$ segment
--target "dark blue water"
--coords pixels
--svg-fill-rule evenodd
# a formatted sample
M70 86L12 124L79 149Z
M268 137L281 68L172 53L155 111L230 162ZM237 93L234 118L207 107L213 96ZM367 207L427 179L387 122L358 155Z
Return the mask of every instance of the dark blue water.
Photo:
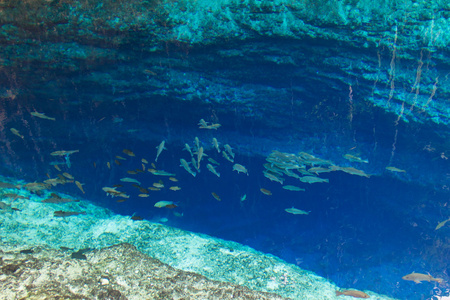
M162 120L153 120L147 124L135 115L140 108L127 106L128 111L102 120L103 115L111 114L105 110L54 115L50 109L47 114L64 119L53 122L18 115L17 120L12 119L10 127L18 128L24 134L30 134L34 138L23 140L8 136L8 143L4 150L3 170L10 175L40 181L47 179L46 174L54 178L58 172L48 162L65 160L49 156L50 152L57 150L81 150L71 156L71 168L61 167L84 183L85 196L71 183L54 189L89 199L122 215L137 215L149 220L162 221L169 225L243 243L261 251L273 254L289 262L328 278L343 287L371 290L403 299L419 299L429 296L434 284L426 282L420 285L400 280L411 271L432 273L436 277L444 277L448 271L448 252L432 252L440 238L433 225L443 217L435 214L435 209L424 204L430 198L438 206L448 202L448 194L440 193L431 188L409 183L398 178L381 174L370 178L354 176L341 172L324 173L321 177L329 179L329 183L304 184L293 178L286 177L285 184L297 185L306 188L306 192L293 192L282 189L279 183L271 182L263 176L265 156L239 152L239 144L233 144L236 154L235 162L247 166L249 176L232 171L232 164L211 148L210 139L215 136L220 142L235 135L225 128L207 132L196 128L195 123L188 128L173 126ZM218 178L206 169L206 161L202 161L201 172L194 178L178 165L180 158L190 159L189 153L182 151L185 142L193 145L194 136L199 136L208 156L218 161L217 171L222 175ZM126 171L142 167L141 158L154 162L156 147L162 139L166 140L167 150L163 151L156 164L157 169L176 173L177 183L169 181L167 177L153 175L147 172L129 176ZM138 198L139 191L129 183L119 182L122 177L137 178L145 188L162 179L166 187L160 191L151 191L148 198ZM102 191L102 187L123 184L122 190L131 196L127 201L118 203ZM154 204L161 200L173 201L179 206L175 209L155 208ZM292 207L312 212L308 215L291 215L283 210ZM125 148L131 149L137 157L129 157L121 151ZM116 154L126 158L119 166L114 162ZM260 193L260 187L272 191L271 197ZM291 147L302 151L302 142L298 140ZM153 142L145 141L159 135L161 131L166 133ZM167 188L173 185L181 187L181 191L172 191ZM129 133L134 138L128 138L125 133L131 128L139 131ZM261 147L259 140L253 139L255 148ZM220 196L221 202L213 198L212 192ZM267 152L280 148L276 143ZM123 122L115 120L125 115ZM242 195L246 195L246 201L241 201ZM245 127L240 134L246 136ZM186 124L193 120L185 119ZM112 169L106 166L109 161Z

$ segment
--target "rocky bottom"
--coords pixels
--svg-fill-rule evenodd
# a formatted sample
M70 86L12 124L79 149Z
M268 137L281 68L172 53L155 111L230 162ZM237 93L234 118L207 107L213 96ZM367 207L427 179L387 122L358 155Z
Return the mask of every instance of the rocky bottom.
M287 299L274 294L253 291L245 287L229 283L210 280L203 276L196 273L181 271L139 252L134 246L125 243L97 250L88 250L73 252L68 249L64 250L58 250L38 247L24 251L0 250L0 299L10 300L15 299L41 300L48 299L112 299L116 300L135 299L280 299Z

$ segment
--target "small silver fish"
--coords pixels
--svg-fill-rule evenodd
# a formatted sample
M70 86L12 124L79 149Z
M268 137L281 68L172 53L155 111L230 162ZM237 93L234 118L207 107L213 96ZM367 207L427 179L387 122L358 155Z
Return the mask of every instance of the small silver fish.
M220 150L219 143L216 138L213 138L212 140L212 144L215 149L216 149L219 154L220 152Z
M137 180L132 178L126 177L125 178L121 178L120 181L124 182L135 183L139 185L142 183Z
M243 172L241 173L247 174L247 176L249 176L248 171L245 166L244 166L240 164L234 164L233 167L233 171L237 171L239 173Z
M182 167L189 173L193 176L195 177L196 175L196 173L192 171L192 170L189 166L189 165L186 160L182 159L180 159L180 164L181 162L180 166Z
M306 211L302 210L292 207L293 208L289 208L285 209L286 212L297 215L307 215L311 212L310 211Z
M157 154L155 160L156 163L157 161L157 160L163 150L168 150L164 147L165 145L165 141L163 140L157 148L156 146L157 150Z
M207 164L207 169L211 172L218 177L220 177L220 173L218 173L214 167L210 164Z

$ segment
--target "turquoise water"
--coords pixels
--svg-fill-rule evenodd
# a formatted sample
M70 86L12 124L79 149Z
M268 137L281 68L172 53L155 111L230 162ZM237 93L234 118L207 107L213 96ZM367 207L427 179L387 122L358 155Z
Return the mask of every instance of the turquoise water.
M108 1L74 6L56 2L49 6L35 1L36 16L22 17L26 7L5 4L2 19L2 49L0 83L0 172L4 182L14 182L20 189L0 188L5 220L19 220L25 211L31 223L65 222L82 226L73 239L91 227L80 224L84 218L121 220L120 229L147 221L235 242L274 256L320 276L342 288L370 291L399 299L444 299L449 296L449 204L449 101L448 3L380 5L380 12L362 1L339 8L324 0L327 5L308 10L287 1L263 4L223 1L214 5L201 2L131 2L114 5ZM103 247L141 235L144 228L118 239L119 233L95 245L86 240L85 246ZM70 196L83 202L60 204L39 204L53 193ZM428 274L445 281L416 283L401 278L413 272ZM41 243L36 236L18 238L12 229L1 237L6 242ZM74 247L69 231L64 243L46 239L44 232L41 242L56 247ZM61 218L51 215L58 210L88 214ZM22 185L39 181L42 192ZM14 200L11 192L32 198ZM108 232L106 221L95 230ZM160 201L168 201L161 208L154 205ZM187 162L189 170L182 166L181 158Z

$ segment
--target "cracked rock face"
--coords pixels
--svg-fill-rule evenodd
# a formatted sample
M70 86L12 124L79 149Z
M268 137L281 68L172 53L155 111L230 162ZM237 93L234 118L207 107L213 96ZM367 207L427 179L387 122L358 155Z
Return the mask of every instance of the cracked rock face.
M245 287L233 284L209 280L205 277L191 272L186 272L175 269L143 254L130 244L122 244L86 253L87 260L72 259L69 253L60 250L46 249L39 249L31 254L24 254L14 251L4 252L0 251L1 258L0 271L0 299L111 299L119 300L130 299L275 299L286 299L273 294L253 291Z

